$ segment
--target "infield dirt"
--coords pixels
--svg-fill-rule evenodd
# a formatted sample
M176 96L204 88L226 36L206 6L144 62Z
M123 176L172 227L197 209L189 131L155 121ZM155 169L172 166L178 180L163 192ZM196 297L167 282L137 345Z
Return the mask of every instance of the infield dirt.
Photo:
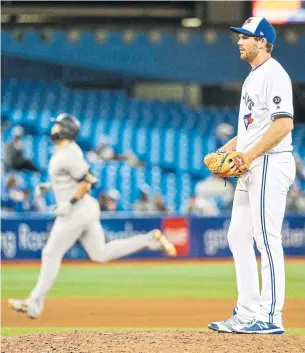
M217 334L213 332L193 331L177 331L183 328L206 328L209 321L214 320L222 320L230 316L230 309L235 305L233 300L171 299L73 299L51 299L47 301L44 314L37 320L29 320L25 315L17 313L8 308L6 301L2 301L2 327L72 327L76 329L80 327L134 328L145 329L141 331L115 332L108 331L94 332L81 332L42 334L2 337L1 353L48 353L52 352L65 353L129 352L172 353L180 352L187 353L200 352L211 353L251 352L282 353L305 353L305 336L283 335L277 336ZM305 300L287 300L284 313L284 322L286 327L293 328L299 328L304 327L305 308ZM157 328L157 331L148 331L147 328ZM171 332L165 330L177 328Z
M57 298L47 300L44 314L37 320L29 320L25 315L17 313L8 308L7 301L2 300L2 327L76 327L93 327L138 328L206 328L209 321L222 320L231 316L231 311L235 304L235 300L211 299L116 299L95 299ZM284 312L284 321L285 327L294 328L303 328L305 323L305 300L286 300Z
M146 352L153 353L250 353L301 353L305 351L305 336L283 335L278 336L276 335L251 335L221 334L205 332L165 331L161 332L151 331L143 331L139 332L78 332L29 335L2 337L2 353L48 353L52 352L61 353L142 353Z

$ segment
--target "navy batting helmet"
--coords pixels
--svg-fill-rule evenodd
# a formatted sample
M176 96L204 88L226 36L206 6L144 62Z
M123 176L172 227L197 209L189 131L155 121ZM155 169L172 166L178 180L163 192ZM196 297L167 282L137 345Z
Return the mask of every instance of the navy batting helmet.
M55 133L51 134L52 141L53 140L60 140L64 139L75 140L80 130L80 123L78 119L73 116L70 115L65 113L62 113L57 116L57 118L53 120L55 124L59 124L61 126L61 130Z

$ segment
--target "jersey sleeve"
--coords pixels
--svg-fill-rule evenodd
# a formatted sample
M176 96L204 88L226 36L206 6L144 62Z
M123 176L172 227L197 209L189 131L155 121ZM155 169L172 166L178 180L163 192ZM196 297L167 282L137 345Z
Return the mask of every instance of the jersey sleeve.
M275 120L282 117L289 117L293 119L294 110L293 109L293 97L291 80L286 72L281 70L277 72L274 72L268 77L266 90L267 98L267 107L270 114L271 120Z
M69 173L72 177L73 178L80 181L89 170L89 165L86 161L84 157L83 153L79 147L77 146L78 148L71 150L69 155L67 168L69 172Z

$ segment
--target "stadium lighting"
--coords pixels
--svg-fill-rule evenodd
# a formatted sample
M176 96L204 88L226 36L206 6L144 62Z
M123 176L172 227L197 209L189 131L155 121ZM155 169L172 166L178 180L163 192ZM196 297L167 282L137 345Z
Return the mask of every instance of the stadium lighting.
M202 22L199 18L186 18L182 19L181 23L183 27L190 27L194 28L199 27L201 26Z

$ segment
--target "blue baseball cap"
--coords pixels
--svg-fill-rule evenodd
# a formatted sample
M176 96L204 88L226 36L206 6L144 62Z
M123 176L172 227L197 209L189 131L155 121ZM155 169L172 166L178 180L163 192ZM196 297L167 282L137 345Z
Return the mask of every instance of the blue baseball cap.
M256 37L265 38L269 43L274 44L276 37L276 32L274 28L265 18L261 17L250 17L250 18L246 20L242 27L230 27L230 30L234 32L244 34L248 36L254 36Z

